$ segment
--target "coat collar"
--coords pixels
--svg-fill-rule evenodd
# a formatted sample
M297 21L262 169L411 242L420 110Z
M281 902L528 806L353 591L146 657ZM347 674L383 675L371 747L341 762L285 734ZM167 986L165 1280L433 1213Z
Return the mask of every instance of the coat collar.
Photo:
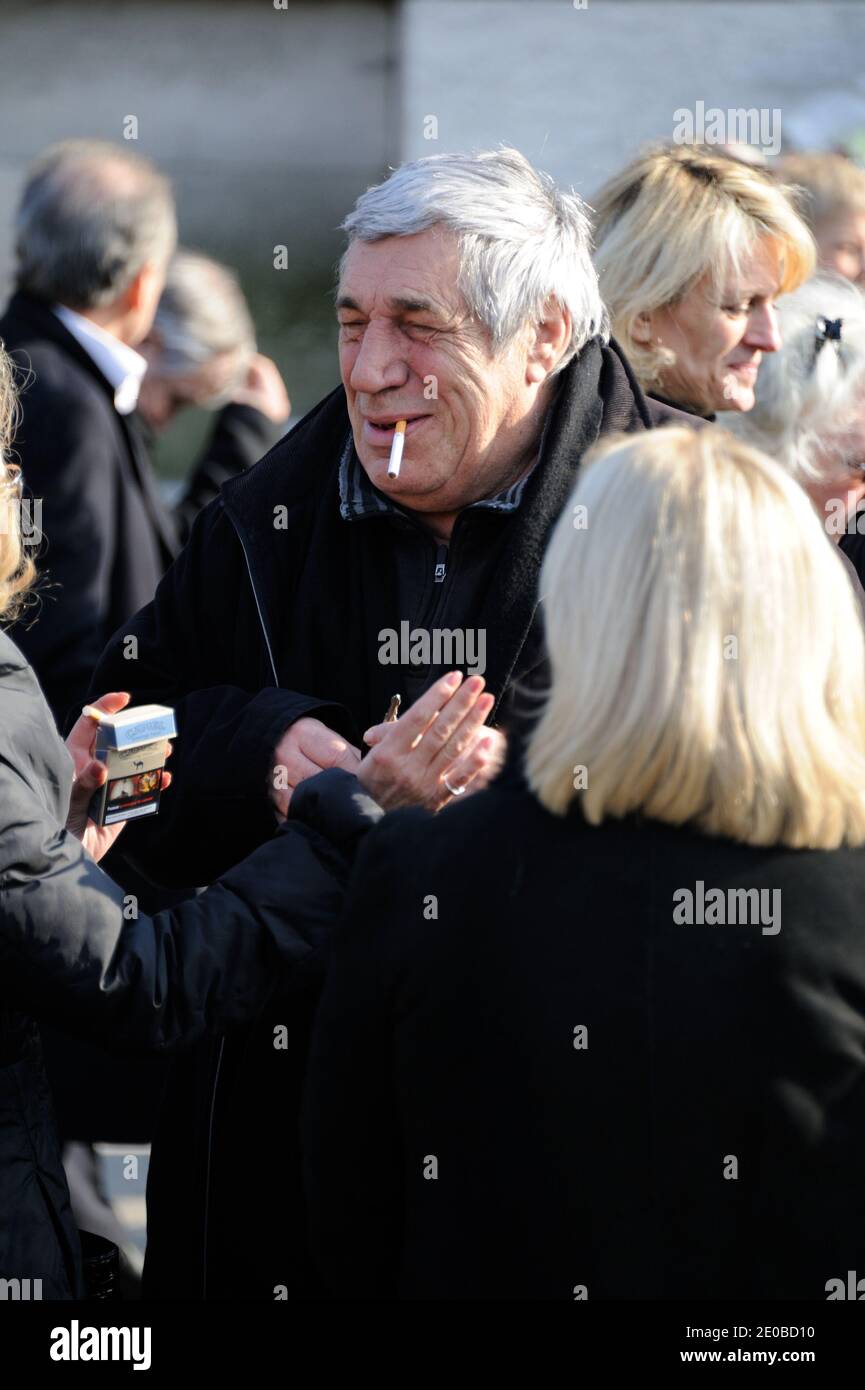
M44 301L23 291L17 291L10 300L3 317L3 330L10 343L10 350L21 351L26 357L26 343L30 340L46 341L54 344L88 373L106 397L123 436L132 468L150 518L160 542L163 561L167 567L180 549L173 520L160 495L142 433L140 417L135 414L119 415L115 405L115 388L84 348ZM16 339L24 340L20 346Z

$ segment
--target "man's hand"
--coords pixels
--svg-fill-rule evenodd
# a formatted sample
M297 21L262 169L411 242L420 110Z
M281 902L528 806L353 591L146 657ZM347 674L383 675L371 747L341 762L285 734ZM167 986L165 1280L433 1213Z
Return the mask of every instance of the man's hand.
M301 782L325 769L339 767L353 773L358 771L361 756L360 751L318 720L310 717L298 719L283 735L276 749L269 779L270 798L278 816L285 818L294 789Z
M485 786L502 765L505 743L502 733L482 728L495 702L493 695L484 692L484 679L475 675L464 681L458 671L439 680L395 723L375 725L363 737L372 750L357 769L360 782L386 811L404 805L420 805L434 812L440 809L456 795Z
M99 827L88 815L88 808L94 792L103 785L107 777L106 765L94 757L97 723L83 713L66 738L66 746L74 763L74 778L66 824L66 828L79 839L95 861L99 861L111 847L124 827L125 822ZM90 702L93 707L106 713L116 713L127 706L131 697L128 692L112 692ZM171 780L171 774L162 771L162 790L166 789ZM166 744L166 756L170 756L171 744Z
M260 353L256 353L251 360L244 382L238 386L232 395L232 402L239 404L246 404L258 410L275 423L280 423L288 419L291 411L291 404L280 372L273 361Z

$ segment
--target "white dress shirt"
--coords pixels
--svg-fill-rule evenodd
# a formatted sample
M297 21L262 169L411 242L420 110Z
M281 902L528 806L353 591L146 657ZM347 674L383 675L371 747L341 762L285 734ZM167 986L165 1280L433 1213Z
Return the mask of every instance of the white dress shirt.
M114 406L120 415L132 414L137 403L141 382L147 370L147 361L142 355L85 317L63 305L56 304L52 307L55 314L87 353L98 369L114 389Z

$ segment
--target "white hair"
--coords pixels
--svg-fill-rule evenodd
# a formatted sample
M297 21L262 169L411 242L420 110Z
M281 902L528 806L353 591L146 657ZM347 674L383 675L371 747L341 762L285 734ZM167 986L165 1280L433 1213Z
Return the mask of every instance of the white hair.
M182 375L194 371L215 357L234 352L245 368L256 349L255 328L238 278L233 270L203 254L180 248L169 263L166 281L156 313L155 324L161 339L158 367L159 374L166 376Z
M562 815L575 802L589 823L634 814L751 844L830 849L865 842L865 645L858 603L835 546L829 543L806 493L773 461L716 426L697 431L680 427L610 437L585 455L571 500L554 529L540 578L552 682L544 712L529 741L525 764L531 789L549 810Z
M113 302L131 283L146 264L165 265L175 248L177 232L173 197L169 182L147 159L127 149L104 141L71 139L49 147L29 170L16 214L15 235L17 287L50 303L59 302L75 309L91 309Z
M846 470L842 444L833 445L833 440L840 439L850 418L865 404L865 296L852 282L832 274L813 278L777 303L782 349L763 358L758 375L755 407L750 413L722 413L718 422L770 454L802 485ZM821 325L840 319L840 338L825 337Z
M474 154L444 154L429 156L397 167L385 181L365 191L342 225L351 242L415 235L435 225L443 225L458 236L460 260L458 286L471 312L490 332L494 352L504 349L530 324L540 323L546 302L552 298L572 315L572 339L555 369L560 370L592 337L609 338L608 322L591 259L588 211L576 192L560 190L549 175L537 171L519 151L504 147Z

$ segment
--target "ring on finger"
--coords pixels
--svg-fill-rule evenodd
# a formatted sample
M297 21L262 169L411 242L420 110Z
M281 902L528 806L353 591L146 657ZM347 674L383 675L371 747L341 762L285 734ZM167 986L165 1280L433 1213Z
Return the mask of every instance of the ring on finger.
M444 783L449 792L454 796L460 796L466 792L466 784L457 787L452 785L447 774L445 774L443 778Z

